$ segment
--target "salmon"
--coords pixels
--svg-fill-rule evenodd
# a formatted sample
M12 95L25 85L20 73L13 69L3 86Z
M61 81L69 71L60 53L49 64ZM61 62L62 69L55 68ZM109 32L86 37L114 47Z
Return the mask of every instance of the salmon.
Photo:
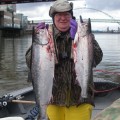
M92 77L93 60L93 35L91 31L91 22L89 18L87 22L83 22L82 17L80 17L80 21L78 21L78 27L74 42L74 58L76 74L77 81L78 81L81 88L81 98L88 98L88 90L90 81Z
M49 103L52 97L52 88L53 84L54 70L54 53L51 52L50 47L50 42L48 38L48 33L47 29L40 29L36 32L38 32L35 36L33 35L32 49L31 60L31 71L32 77L33 89L35 93L36 101L37 105L39 106L40 112L39 111L40 120L48 120L48 118L46 114L46 110L47 106Z

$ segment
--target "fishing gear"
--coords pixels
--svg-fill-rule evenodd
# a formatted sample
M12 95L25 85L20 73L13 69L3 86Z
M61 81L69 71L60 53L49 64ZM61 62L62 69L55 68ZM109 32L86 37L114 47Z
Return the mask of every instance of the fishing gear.
M10 102L13 97L13 96L9 94L10 95L5 94L4 96L0 97L0 107L4 107L7 106L7 103Z
M8 105L8 102L13 102L13 103L17 102L21 103L19 102L24 103L29 103L33 104L35 102L33 101L20 101L20 98L21 100L24 96L19 95L15 97L13 95L9 94L6 94L1 97L0 98L0 107L4 107Z

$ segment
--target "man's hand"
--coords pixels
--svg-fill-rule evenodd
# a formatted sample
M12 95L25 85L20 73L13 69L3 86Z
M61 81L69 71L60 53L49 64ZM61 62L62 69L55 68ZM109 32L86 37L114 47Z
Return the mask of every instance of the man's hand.
M71 26L70 31L70 35L73 40L74 40L75 35L77 31L77 24L76 20L72 19L70 21L70 28Z

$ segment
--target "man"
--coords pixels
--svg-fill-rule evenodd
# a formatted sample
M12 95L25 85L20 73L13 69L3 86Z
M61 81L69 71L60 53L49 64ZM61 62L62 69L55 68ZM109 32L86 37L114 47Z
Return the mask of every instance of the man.
M81 88L76 79L75 65L74 61L71 57L71 50L72 42L74 39L75 35L77 31L77 23L73 18L73 4L68 2L67 0L57 0L50 8L49 13L50 17L52 17L53 22L52 29L53 27L53 31L54 47L57 60L57 61L55 65L55 70L53 84L53 97L50 105L48 105L47 110L47 114L50 120L90 120L93 106L94 106L93 96L93 92L91 88L90 88L89 89L88 94L89 92L89 98L85 101L79 101L80 96L81 92ZM96 65L99 64L102 59L103 54L101 49L96 41L94 39L94 57ZM49 29L49 25L45 25L45 23L40 23L36 28L36 33L38 29L44 29L46 26L48 30ZM30 48L26 53L26 58L28 66L29 66L30 59ZM92 87L93 84L91 79L90 87Z

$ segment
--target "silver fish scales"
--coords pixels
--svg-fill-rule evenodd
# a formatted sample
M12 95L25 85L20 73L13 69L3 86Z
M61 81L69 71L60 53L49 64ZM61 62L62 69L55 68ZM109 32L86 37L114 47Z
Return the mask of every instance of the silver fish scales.
M39 107L40 111L39 116L40 116L40 120L48 120L48 118L46 114L46 109L52 96L53 76L54 78L54 54L48 50L50 46L49 45L48 37L48 33L47 29L40 29L37 34L36 37L33 37L32 48L31 68L33 88L35 93L36 101Z
M91 32L91 23L89 18L88 22L83 22L82 17L80 17L80 21L78 22L78 26L77 33L75 37L74 44L76 46L74 51L75 55L74 58L75 62L75 66L77 79L81 87L81 101L82 99L83 98L88 98L88 91L90 80L92 79L92 75L93 59L93 34Z

